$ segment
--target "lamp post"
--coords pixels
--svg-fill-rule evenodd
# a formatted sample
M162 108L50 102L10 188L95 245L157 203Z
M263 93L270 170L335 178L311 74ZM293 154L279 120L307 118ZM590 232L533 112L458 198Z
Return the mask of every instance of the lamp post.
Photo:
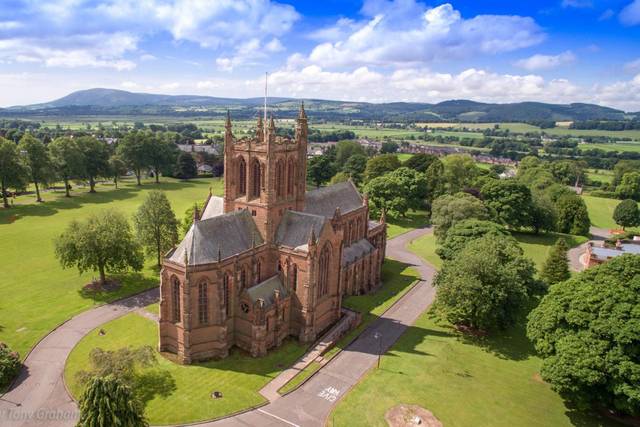
M381 341L382 335L380 332L376 331L373 336L376 341L377 341L378 345L378 355L377 366L378 370L380 368L381 352L382 351L381 346Z

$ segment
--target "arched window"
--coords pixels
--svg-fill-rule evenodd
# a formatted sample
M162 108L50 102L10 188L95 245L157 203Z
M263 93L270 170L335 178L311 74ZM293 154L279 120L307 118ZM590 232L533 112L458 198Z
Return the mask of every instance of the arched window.
M241 271L240 276L240 280L241 288L243 291L246 287L246 272L244 268Z
M260 197L261 183L261 168L260 164L258 160L254 160L252 170L253 170L252 197Z
M295 293L297 291L298 277L298 269L296 264L293 264L292 269L292 288Z
M208 301L208 297L207 290L208 287L206 282L201 282L198 286L198 308L199 324L207 324L209 318Z
M230 284L229 275L226 273L224 273L223 278L223 298L225 309L226 316L230 316Z
M325 296L328 292L329 273L330 261L330 249L327 243L323 248L320 254L319 262L318 275L318 282L319 296Z
M238 165L238 181L239 187L238 185L239 190L238 191L239 195L245 195L246 193L247 178L246 169L246 164L245 159L241 157L239 160Z
M362 238L363 238L362 225L362 219L358 217L357 222L356 231L356 235L355 239L358 240Z
M294 159L290 158L288 162L287 175L287 194L291 197L294 193L295 179L295 166Z
M175 275L172 279L172 300L173 322L180 322L181 317L180 298L180 282Z
M257 261L256 264L256 283L260 283L261 279L261 265L260 261Z
M284 184L285 179L285 175L284 170L285 168L283 160L278 160L276 164L276 197L280 197L284 196L285 182Z

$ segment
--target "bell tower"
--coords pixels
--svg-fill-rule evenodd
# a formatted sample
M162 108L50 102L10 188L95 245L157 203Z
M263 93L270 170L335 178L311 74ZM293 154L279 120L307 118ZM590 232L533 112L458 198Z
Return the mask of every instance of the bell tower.
M306 187L306 161L308 130L307 117L302 104L296 121L294 138L278 136L273 116L265 123L262 117L258 118L254 137L236 139L233 134L231 120L228 112L225 126L224 151L224 211L229 212L242 209L248 209L255 221L265 241L273 242L281 219L287 210L303 211L304 207L304 198Z

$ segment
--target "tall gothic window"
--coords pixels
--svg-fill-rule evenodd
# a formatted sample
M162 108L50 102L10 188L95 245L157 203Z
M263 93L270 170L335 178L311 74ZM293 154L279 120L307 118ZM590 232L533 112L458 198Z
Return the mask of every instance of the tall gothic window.
M261 265L260 261L257 261L256 264L256 283L260 283L261 279Z
M208 303L208 298L207 289L208 287L206 282L201 282L198 287L198 308L199 324L207 324L209 316Z
M328 292L329 273L330 259L330 249L328 244L325 244L321 252L319 260L318 277L318 282L319 296L325 296Z
M230 282L228 273L224 273L223 278L223 298L225 309L226 316L230 316Z
M178 279L174 276L172 279L172 296L173 322L180 322L181 317L180 298L180 283Z
M246 270L243 268L241 271L240 276L240 280L241 288L243 291L246 287Z
M297 264L293 264L292 269L292 288L295 293L297 291L298 277L298 271Z
M261 168L260 164L258 160L254 160L252 170L253 170L252 195L254 197L260 197L261 181Z
M244 159L245 158L240 158L238 163L239 177L238 175L239 187L239 195L245 195L246 193L247 180L246 167L246 163Z
M280 197L284 196L285 182L285 166L283 160L278 160L276 164L276 197Z
M287 175L287 194L290 196L294 195L295 177L295 166L294 159L290 158L288 162Z

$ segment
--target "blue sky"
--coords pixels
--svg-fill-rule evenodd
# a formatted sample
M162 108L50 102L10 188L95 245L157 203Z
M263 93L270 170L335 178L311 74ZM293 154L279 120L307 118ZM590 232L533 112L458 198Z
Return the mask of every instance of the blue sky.
M530 2L482 1L423 2L414 0L314 1L221 0L0 0L0 106L44 102L82 88L105 87L143 92L241 97L262 96L264 72L270 72L270 95L369 101L408 101L431 102L461 98L490 102L539 101L563 103L591 102L640 112L640 0L555 0Z

